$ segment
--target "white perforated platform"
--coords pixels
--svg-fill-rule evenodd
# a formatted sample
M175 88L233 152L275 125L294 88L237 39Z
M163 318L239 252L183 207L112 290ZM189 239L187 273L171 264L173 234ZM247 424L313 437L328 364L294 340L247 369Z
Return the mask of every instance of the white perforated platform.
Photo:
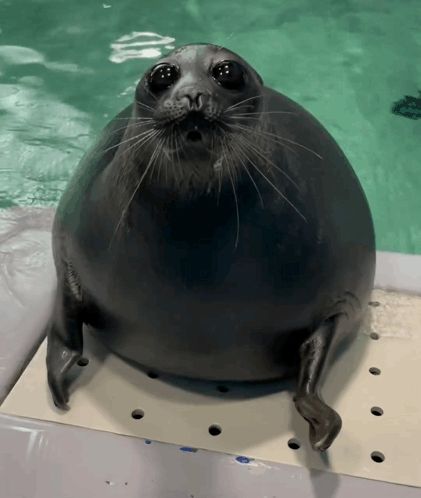
M153 379L105 351L103 347L86 337L86 355L90 361L86 367L77 367L70 412L62 414L52 406L46 384L45 343L39 350L1 408L4 413L86 427L121 434L132 435L197 448L202 448L267 460L421 487L421 462L418 453L421 443L421 398L417 393L417 382L421 377L421 297L376 290L372 299L380 304L370 307L370 314L356 341L332 368L323 390L327 402L336 408L343 418L343 431L325 456L320 456L311 450L308 443L308 426L296 412L288 392L279 390L281 384L249 387L228 385L229 392L218 392L216 384L180 381L163 377ZM223 431L217 436L209 435L209 426L217 424ZM302 445L296 450L288 448L289 438L296 438ZM385 459L380 464L372 459L372 453ZM135 409L144 417L136 419L131 416Z

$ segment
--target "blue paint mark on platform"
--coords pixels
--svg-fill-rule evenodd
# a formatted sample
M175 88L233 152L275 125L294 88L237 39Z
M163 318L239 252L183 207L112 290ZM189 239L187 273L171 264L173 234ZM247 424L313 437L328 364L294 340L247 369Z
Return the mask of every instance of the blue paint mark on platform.
M196 448L186 447L181 447L180 450L181 451L185 452L196 453L198 450Z
M253 459L243 456L238 456L237 458L236 456L236 461L242 464L247 464L254 460Z

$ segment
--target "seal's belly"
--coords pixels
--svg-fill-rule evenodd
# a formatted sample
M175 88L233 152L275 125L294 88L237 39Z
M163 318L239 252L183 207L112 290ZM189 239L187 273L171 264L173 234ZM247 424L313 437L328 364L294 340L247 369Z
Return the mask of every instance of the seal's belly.
M345 257L338 258L338 246L333 258L330 244L316 245L308 235L301 233L281 243L277 240L277 232L266 230L263 238L254 226L247 234L247 241L233 254L232 245L220 245L220 239L214 238L207 244L187 243L173 237L166 245L152 238L144 239L140 236L121 245L108 257L99 258L88 244L76 259L79 263L78 274L83 276L83 286L94 299L99 311L105 318L93 326L99 337L116 353L147 367L175 374L210 379L239 380L258 380L283 376L295 369L299 362L297 356L299 346L321 318L337 291L354 291L356 276L344 277L346 268L350 267L352 251ZM249 228L243 224L243 233Z
M254 380L281 377L292 371L298 363L297 352L314 319L318 304L316 287L297 285L296 290L280 287L281 291L269 283L266 266L256 267L256 263L235 265L223 281L217 284L189 287L157 275L149 265L138 271L119 265L119 270L106 285L96 286L95 296L100 309L106 317L102 326L95 328L97 335L114 351L124 357L150 368L175 374L217 380Z
M139 364L149 368L178 375L214 380L255 380L282 377L293 371L298 363L298 348L310 331L309 327L300 328L288 327L288 323L283 319L282 309L275 305L257 306L238 305L230 307L230 303L223 307L219 305L202 306L193 304L175 311L172 306L167 309L149 307L134 323L122 317L114 320L108 320L105 327L94 329L96 335L116 353ZM285 317L291 318L290 310L286 310Z

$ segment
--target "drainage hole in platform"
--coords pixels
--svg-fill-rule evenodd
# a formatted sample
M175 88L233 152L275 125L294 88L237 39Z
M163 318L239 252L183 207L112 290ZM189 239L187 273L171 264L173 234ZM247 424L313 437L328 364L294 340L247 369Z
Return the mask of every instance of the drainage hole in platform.
M144 416L144 411L140 409L136 409L132 411L132 418L138 420L142 419Z
M373 331L370 335L370 338L373 340L379 340L380 337L378 333L374 332Z
M158 378L160 376L155 372L151 371L150 370L147 374L149 378L154 379Z
M209 434L213 436L217 436L221 434L222 432L222 428L218 425L214 424L209 427Z
M217 390L222 393L226 393L229 392L229 388L228 387L223 385L219 385L218 387L217 385Z
M379 407L376 406L371 408L371 413L376 416L382 416L384 413L383 409Z
M376 301L370 301L369 304L369 306L374 307L378 307L380 306L380 302Z
M298 439L294 438L291 438L287 443L289 448L294 450L298 450L301 446L301 444Z
M381 370L380 369L375 367L371 367L369 370L369 372L373 375L379 375L381 374Z
M80 358L77 363L79 365L77 366L83 367L87 366L89 363L89 359L85 358Z
M375 451L371 453L371 458L374 462L379 463L381 463L385 461L385 457L382 452L377 451Z

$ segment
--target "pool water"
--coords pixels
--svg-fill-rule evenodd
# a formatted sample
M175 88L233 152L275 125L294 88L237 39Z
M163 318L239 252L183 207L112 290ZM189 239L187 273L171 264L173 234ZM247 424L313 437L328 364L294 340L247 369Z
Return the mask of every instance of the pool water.
M421 254L421 119L392 113L392 106L407 95L417 98L421 89L421 0L415 0L283 0L187 0L183 1L161 0L0 0L0 209L16 206L54 206L82 155L109 119L130 102L136 82L145 69L173 46L199 41L221 44L239 53L257 69L267 84L303 105L323 123L345 151L364 187L374 216L378 249Z

